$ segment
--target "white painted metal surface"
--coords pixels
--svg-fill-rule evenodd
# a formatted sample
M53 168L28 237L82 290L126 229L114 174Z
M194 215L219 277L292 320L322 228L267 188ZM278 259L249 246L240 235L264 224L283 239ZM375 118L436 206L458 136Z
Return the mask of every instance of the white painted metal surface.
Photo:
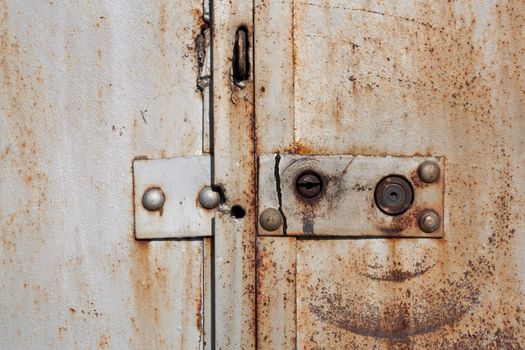
M211 184L211 177L210 170L211 160L209 155L153 160L136 160L133 164L135 231L136 238L141 239L179 238L212 236L212 220L214 216L214 210L204 208L199 204L198 197L200 190ZM145 209L142 203L144 193L151 188L159 188L164 194L166 199L163 208L157 211L149 211Z
M0 310L0 349L202 349L203 240L137 242L134 236L132 162L135 157L160 158L200 155L202 151L202 96L195 85L198 74L195 39L201 30L202 3L198 1L5 1L0 4L0 198Z

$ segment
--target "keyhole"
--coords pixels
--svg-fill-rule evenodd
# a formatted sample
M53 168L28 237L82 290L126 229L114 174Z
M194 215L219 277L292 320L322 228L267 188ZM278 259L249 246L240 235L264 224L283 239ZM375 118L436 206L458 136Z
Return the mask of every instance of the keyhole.
M317 173L310 171L303 173L297 178L296 183L296 188L298 193L303 197L307 199L313 198L317 196L321 193L323 185L322 179Z

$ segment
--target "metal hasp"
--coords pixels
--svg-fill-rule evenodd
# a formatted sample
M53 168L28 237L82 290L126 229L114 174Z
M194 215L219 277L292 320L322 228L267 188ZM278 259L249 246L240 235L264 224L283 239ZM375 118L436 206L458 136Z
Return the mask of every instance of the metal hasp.
M282 215L284 224L280 230L259 223L259 235L306 235L329 236L392 237L442 237L444 233L443 216L444 194L444 157L387 157L336 155L311 156L270 154L259 156L259 213L268 208L277 208ZM431 164L433 169L432 182L427 176L424 182L421 176L421 164ZM311 188L315 189L316 195L311 197Z
M209 208L205 208L200 202L203 196L214 199L220 194L211 193L210 157L206 155L188 157L152 160L135 160L133 166L135 237L139 239L184 238L212 236L212 221L215 212L211 203L205 203Z

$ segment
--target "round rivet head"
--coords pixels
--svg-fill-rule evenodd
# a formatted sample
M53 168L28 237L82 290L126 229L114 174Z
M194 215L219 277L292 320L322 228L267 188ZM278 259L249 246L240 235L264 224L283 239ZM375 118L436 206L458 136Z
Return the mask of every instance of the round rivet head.
M418 219L418 223L421 230L427 233L431 233L437 230L440 226L440 218L438 214L434 211L432 210L425 210L419 215Z
M212 209L217 207L221 202L221 197L219 192L215 191L212 187L208 186L206 187L205 187L200 191L198 196L199 202L202 206L203 207L207 209Z
M438 164L436 162L432 161L425 161L419 165L418 170L418 174L421 180L426 183L430 183L434 182L438 180L440 176L440 168Z
M271 208L267 208L261 213L259 222L260 222L261 227L267 231L274 231L281 227L283 223L283 218L281 214L277 209Z
M144 193L142 199L142 204L145 209L149 211L157 211L163 208L165 202L165 198L164 194L160 188L148 188Z

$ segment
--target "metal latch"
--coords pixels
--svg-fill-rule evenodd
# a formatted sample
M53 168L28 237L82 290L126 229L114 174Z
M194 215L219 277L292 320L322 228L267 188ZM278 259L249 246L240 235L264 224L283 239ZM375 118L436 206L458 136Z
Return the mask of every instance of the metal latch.
M206 155L188 157L152 160L135 160L133 164L135 237L139 239L182 238L212 236L212 223L215 213L214 209L220 204L222 199L219 191L214 190L211 186L211 157Z
M387 157L336 155L320 156L284 155L264 155L259 158L259 234L265 235L363 236L390 237L442 237L444 233L443 212L444 190L444 157Z

